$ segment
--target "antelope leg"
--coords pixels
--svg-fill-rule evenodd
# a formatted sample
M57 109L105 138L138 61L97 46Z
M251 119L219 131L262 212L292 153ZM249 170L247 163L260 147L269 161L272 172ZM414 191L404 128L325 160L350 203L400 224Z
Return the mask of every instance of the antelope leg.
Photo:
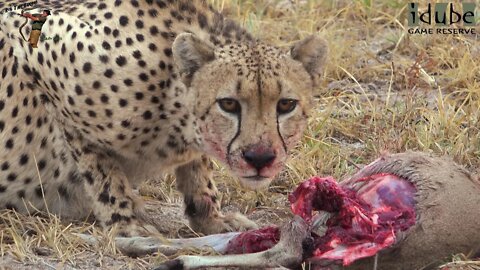
M254 267L258 268L277 267L295 267L301 264L305 256L305 252L310 252L310 250L305 250L306 244L312 240L310 236L310 229L303 219L296 215L292 220L288 222L282 227L280 241L275 246L268 250L261 252L249 254L214 256L180 256L176 259L165 263L159 266L155 270L192 269L196 269L208 267Z
M172 255L184 248L190 247L197 248L208 248L220 253L224 253L227 247L228 242L240 234L240 232L229 232L231 233L218 234L195 238L181 239L163 239L152 237L116 237L115 240L116 247L123 253L132 256L140 256L159 252L166 255ZM95 245L99 243L99 240L93 236L84 234L75 234L89 244Z

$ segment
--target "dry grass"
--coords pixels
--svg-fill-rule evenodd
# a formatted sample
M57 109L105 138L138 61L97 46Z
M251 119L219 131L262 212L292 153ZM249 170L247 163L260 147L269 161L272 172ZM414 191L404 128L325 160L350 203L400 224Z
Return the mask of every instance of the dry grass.
M316 1L312 0L294 1L292 5L286 5L287 1L263 0L211 0L214 6L233 17L256 35L279 46L287 47L300 38L316 33L326 38L330 46L329 62L325 70L325 81L315 92L315 103L309 127L301 144L295 150L284 172L267 191L253 192L243 190L221 166L217 175L224 205L252 215L265 208L280 218L288 212L286 194L304 179L316 175L332 175L338 179L385 152L398 152L410 149L450 155L473 171L480 171L480 38L476 36L432 35L410 35L406 32L405 8L408 1L398 0L374 1L366 0ZM110 240L100 247L87 247L71 234L85 231L101 235L96 229L82 224L65 226L54 217L41 218L17 215L11 212L3 212L0 216L0 254L40 269L71 267L89 268L93 267L113 269L144 269L154 263L165 259L160 255L134 259L118 254ZM140 193L173 204L180 203L173 178L169 177L165 182L149 184ZM443 269L480 269L480 262L471 261L463 255L456 255ZM94 259L79 264L83 257L93 255ZM276 219L267 218L263 224Z

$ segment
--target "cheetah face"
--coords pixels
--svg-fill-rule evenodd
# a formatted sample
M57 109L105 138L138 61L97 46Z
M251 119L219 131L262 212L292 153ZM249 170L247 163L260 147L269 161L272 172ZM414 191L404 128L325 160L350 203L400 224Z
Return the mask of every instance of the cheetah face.
M262 44L237 44L214 47L191 34L180 34L173 44L174 59L183 81L188 88L193 111L197 117L200 140L204 151L226 164L240 179L242 184L251 188L258 188L268 185L284 166L288 153L300 139L306 125L312 97L312 89L321 73L326 57L326 42L316 37L310 37L300 42L288 52Z

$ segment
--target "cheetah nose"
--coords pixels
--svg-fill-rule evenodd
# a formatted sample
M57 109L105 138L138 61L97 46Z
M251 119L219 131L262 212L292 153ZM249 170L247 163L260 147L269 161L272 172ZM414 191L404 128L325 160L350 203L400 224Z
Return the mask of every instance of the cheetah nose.
M246 162L250 165L257 169L259 171L265 167L271 164L276 157L274 151L270 149L262 151L259 151L259 149L255 149L254 146L243 153L243 157Z

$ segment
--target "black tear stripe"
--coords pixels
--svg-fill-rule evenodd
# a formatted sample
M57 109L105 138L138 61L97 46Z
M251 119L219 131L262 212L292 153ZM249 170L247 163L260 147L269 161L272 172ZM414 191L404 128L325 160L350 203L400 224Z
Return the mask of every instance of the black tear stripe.
M281 137L282 144L284 148L285 153L288 154L287 147L283 137L280 131L279 121L279 117L277 114L276 124L277 122L277 132L278 132L280 139Z
M279 120L279 116L277 112L276 125L277 123L277 131L280 138L281 138L282 144L284 148L285 153L287 153L287 149L285 141L280 131ZM277 81L277 85L279 93L279 95L281 94L283 90L282 84L278 79Z
M227 162L229 166L231 166L230 153L231 147L234 141L237 139L241 132L241 121L242 119L241 114L241 110L240 113L237 118L238 122L237 131L235 135L232 139L228 145L227 149L227 153L226 158L227 156Z

